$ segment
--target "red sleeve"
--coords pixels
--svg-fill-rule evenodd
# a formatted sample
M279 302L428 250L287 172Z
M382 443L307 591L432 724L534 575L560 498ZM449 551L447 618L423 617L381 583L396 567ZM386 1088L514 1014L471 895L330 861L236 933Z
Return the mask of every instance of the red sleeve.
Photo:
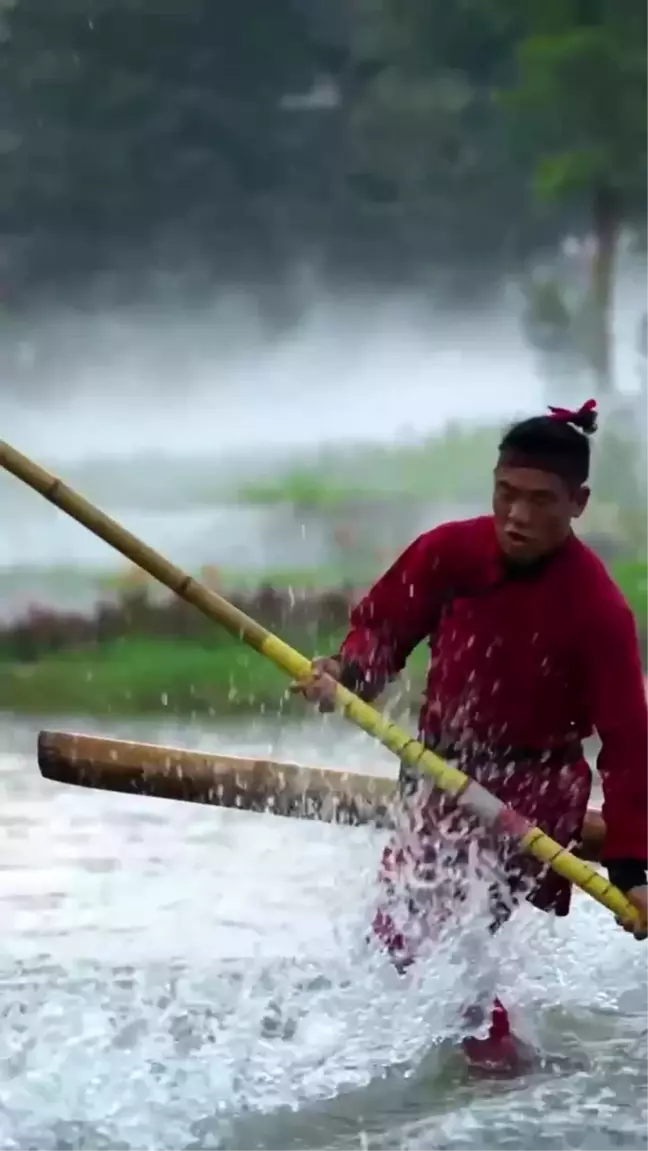
M343 668L342 682L367 698L374 698L392 677L401 671L414 648L435 629L445 597L450 590L451 578L450 550L454 535L451 524L446 524L420 536L405 550L392 566L376 583L351 613L349 631L340 649Z
M648 855L648 706L638 638L633 614L615 586L603 603L593 607L587 631L585 677L590 715L602 744L597 764L602 781L604 798L602 813L607 827L604 855L605 860L630 859L645 861Z

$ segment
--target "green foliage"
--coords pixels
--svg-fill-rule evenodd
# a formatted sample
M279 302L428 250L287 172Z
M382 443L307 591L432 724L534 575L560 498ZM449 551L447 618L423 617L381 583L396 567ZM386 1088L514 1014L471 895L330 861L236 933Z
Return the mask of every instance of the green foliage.
M504 102L515 113L518 136L524 138L526 149L534 153L535 185L539 194L557 198L577 192L590 197L592 189L600 185L617 191L629 211L645 200L646 158L645 104L646 96L646 6L630 0L592 0L588 3L529 0L513 7L509 0L492 0L508 11L517 25L515 82L503 91Z
M328 479L325 472L321 474L318 469L310 470L301 468L288 470L285 474L264 483L260 482L245 484L239 489L237 496L242 502L263 505L282 503L291 503L296 509L309 510L315 508L332 507L349 500L366 494L366 489L359 488L355 491L334 478Z
M645 558L632 560L618 561L612 566L611 573L619 586L632 609L640 629L645 631L648 624L648 565Z
M276 308L276 274L306 248L324 266L355 266L393 281L401 271L444 261L471 264L471 282L491 282L485 264L505 263L562 233L568 221L563 195L602 179L623 194L627 212L642 216L645 181L645 4L633 0L356 0L341 9L327 0L217 3L200 0L20 0L3 8L0 72L5 108L0 143L3 165L0 202L3 214L10 301L25 287L48 280L59 288L67 277L149 262L157 267L198 258L208 277L250 281L252 271L269 271ZM537 190L560 197L551 207L540 210L528 192L535 173Z
M383 446L362 444L321 454L310 467L290 468L266 482L243 485L237 493L244 502L267 504L292 502L296 507L333 508L358 501L395 500L405 497L433 500L437 502L484 501L484 479L490 475L500 431L499 427L478 427L450 424L442 432L417 443Z
M568 150L541 157L538 161L535 174L534 185L535 189L540 196L547 199L555 198L594 186L599 180L604 178L607 170L607 158L603 149L587 148Z

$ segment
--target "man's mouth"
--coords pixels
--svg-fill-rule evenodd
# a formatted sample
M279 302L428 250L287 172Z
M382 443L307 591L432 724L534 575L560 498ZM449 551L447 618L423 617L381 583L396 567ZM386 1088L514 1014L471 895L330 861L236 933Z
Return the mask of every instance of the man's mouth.
M506 528L505 531L505 536L510 543L517 547L528 546L532 541L525 535L513 529Z

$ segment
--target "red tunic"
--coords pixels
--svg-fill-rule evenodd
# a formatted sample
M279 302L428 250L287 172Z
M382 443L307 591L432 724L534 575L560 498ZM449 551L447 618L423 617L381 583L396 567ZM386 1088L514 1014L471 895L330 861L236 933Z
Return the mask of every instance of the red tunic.
M602 743L598 761L604 792L603 813L607 827L605 858L647 858L648 710L636 628L630 608L597 556L573 535L549 558L527 569L508 566L498 546L492 516L445 524L417 538L351 613L351 629L341 648L346 683L353 675L370 696L402 669L413 648L428 637L431 658L419 726L420 738L434 747L451 748L469 774L477 776L498 796L566 845L578 835L589 794L590 774L582 752L582 740L596 731ZM548 878L550 891L535 891L534 902L566 914L570 889L554 875ZM449 809L435 791L429 800L427 825ZM427 829L419 825L419 840Z

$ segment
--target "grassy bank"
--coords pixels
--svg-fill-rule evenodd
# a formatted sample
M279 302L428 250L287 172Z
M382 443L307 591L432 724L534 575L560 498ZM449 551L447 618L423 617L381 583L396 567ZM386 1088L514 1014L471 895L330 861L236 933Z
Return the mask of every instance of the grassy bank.
M52 469L91 500L102 504L116 499L120 507L165 511L243 502L255 504L293 503L302 506L326 507L357 498L374 499L379 494L459 501L465 496L481 499L485 474L489 476L494 454L502 428L500 423L449 422L433 434L420 436L408 431L406 442L373 442L364 438L355 442L297 449L234 452L228 456L145 453L128 460L122 458L89 460L77 465L51 460ZM11 492L12 501L21 496L19 487ZM156 476L163 472L166 483L161 486Z
M287 678L267 661L204 620L197 612L176 600L154 605L141 593L117 605L99 607L92 617L39 612L0 633L0 707L22 713L73 713L99 716L162 714L190 715L277 714L304 707L287 694ZM299 599L288 589L258 589L239 598L239 606L308 656L336 650L344 633L350 600L350 590L306 592ZM645 561L627 561L614 567L614 574L635 612L645 656L647 621L647 571ZM427 650L422 644L413 655L408 668L414 687L413 700L422 686Z
M181 716L274 714L303 711L304 703L287 694L288 678L260 655L233 641L210 647L191 641L155 639L124 639L87 649L57 653L28 664L0 663L0 697L3 707L26 715L39 713L136 716L161 714ZM343 631L318 634L315 649L310 640L294 644L308 656L335 651L342 639ZM422 644L411 659L411 674L420 681L426 666L426 648Z
M275 712L288 705L282 698L287 685L286 677L259 655L233 642L211 647L188 640L129 638L82 649L61 652L24 664L0 663L0 697L4 707L23 713L58 713L138 715L168 714L191 715Z
M415 442L400 444L358 444L322 450L307 462L278 469L269 477L241 485L236 492L237 500L266 505L289 503L302 508L331 508L357 501L374 501L378 498L401 499L421 498L439 503L483 502L484 476L489 475L501 430L498 426L474 426L449 423L440 433Z

